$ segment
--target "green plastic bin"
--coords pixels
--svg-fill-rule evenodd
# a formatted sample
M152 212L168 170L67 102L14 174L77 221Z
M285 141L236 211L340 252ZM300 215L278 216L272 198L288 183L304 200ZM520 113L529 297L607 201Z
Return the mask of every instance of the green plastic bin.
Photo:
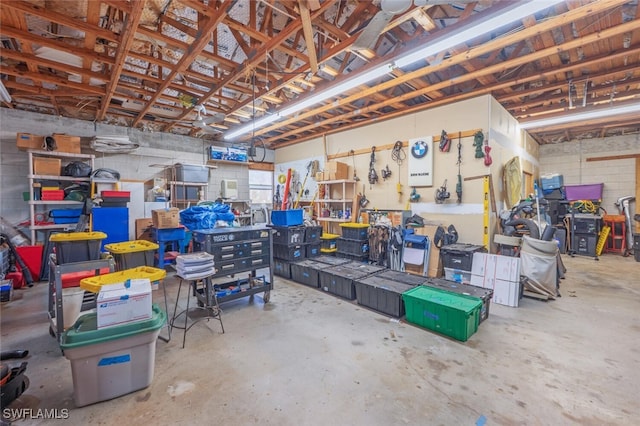
M82 262L100 259L100 248L103 240L107 238L107 234L100 232L73 232L71 233L59 233L51 235L49 241L54 243L57 265L76 262Z
M116 265L118 271L144 266L154 266L155 254L159 247L158 244L149 241L141 240L135 240L126 242L107 244L104 247L114 258Z
M481 299L465 295L458 294L425 286L419 286L405 292L402 296L405 304L406 320L411 323L421 326L461 341L467 341L478 329L480 314L482 303Z
M153 303L151 319L101 329L97 330L97 313L91 313L81 316L74 325L62 334L60 344L65 356L71 363L75 405L79 407L107 400L145 388L151 384L154 372L156 340L162 327L166 321L166 313Z

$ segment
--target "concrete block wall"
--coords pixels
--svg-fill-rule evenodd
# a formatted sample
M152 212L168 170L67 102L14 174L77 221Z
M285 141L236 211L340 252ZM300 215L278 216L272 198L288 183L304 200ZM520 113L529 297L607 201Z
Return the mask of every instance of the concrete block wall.
M613 156L629 154L640 154L640 135L627 135L611 138L582 140L559 144L541 145L540 150L540 158L541 174L554 173L562 173L565 185L604 183L603 198L602 205L609 214L618 214L618 210L614 204L619 197L631 195L635 196L635 159L624 159L600 161L586 161L591 158Z
M82 137L82 153L95 154L94 167L115 169L120 172L121 180L134 180L145 181L154 177L167 177L164 168L151 165L170 165L178 162L192 164L205 164L207 159L206 151L210 143L201 139L163 133L151 133L130 129L82 121L26 112L0 108L0 200L0 215L11 223L15 224L29 219L29 206L23 199L22 193L28 191L28 158L27 153L16 148L16 132L26 132L38 135L49 135L55 133L64 133ZM218 164L218 168L210 171L207 192L207 199L214 200L220 196L220 181L225 178L238 180L239 198L249 199L248 165ZM90 147L90 139L96 135L127 135L141 146L135 152L124 154L105 154L92 151Z

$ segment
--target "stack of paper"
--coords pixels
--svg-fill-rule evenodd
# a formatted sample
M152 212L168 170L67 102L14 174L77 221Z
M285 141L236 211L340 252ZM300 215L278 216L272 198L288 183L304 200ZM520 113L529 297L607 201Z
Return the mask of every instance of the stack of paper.
M195 253L185 254L177 256L176 260L177 274L181 278L190 280L204 278L214 274L215 272L213 255L206 252L197 252Z

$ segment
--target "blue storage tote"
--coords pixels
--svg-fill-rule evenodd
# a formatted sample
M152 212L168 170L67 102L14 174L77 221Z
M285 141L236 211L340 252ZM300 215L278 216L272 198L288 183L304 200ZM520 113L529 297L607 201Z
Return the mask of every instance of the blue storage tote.
M301 225L303 222L303 209L293 209L291 210L276 210L272 211L271 216L271 221L273 225L278 226L292 226Z
M545 191L549 190L550 191L556 189L560 189L563 185L563 175L555 173L553 174L542 175L540 178L541 188Z
M82 209L54 209L49 211L49 217L52 218L55 224L66 224L77 223L82 213Z

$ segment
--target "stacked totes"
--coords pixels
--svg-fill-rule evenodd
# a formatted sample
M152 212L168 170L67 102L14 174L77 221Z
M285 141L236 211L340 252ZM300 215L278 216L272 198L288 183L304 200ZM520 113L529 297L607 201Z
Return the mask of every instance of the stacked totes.
M185 254L177 256L176 259L177 275L186 280L191 280L204 278L215 274L214 259L213 255L206 252L197 252L195 253Z
M342 233L342 237L338 238L336 242L337 256L355 261L366 262L369 260L369 255L368 224L352 223L341 223L340 225Z
M306 231L306 227L302 226L274 226L273 241L273 257L285 261L298 261L306 258L305 235Z

